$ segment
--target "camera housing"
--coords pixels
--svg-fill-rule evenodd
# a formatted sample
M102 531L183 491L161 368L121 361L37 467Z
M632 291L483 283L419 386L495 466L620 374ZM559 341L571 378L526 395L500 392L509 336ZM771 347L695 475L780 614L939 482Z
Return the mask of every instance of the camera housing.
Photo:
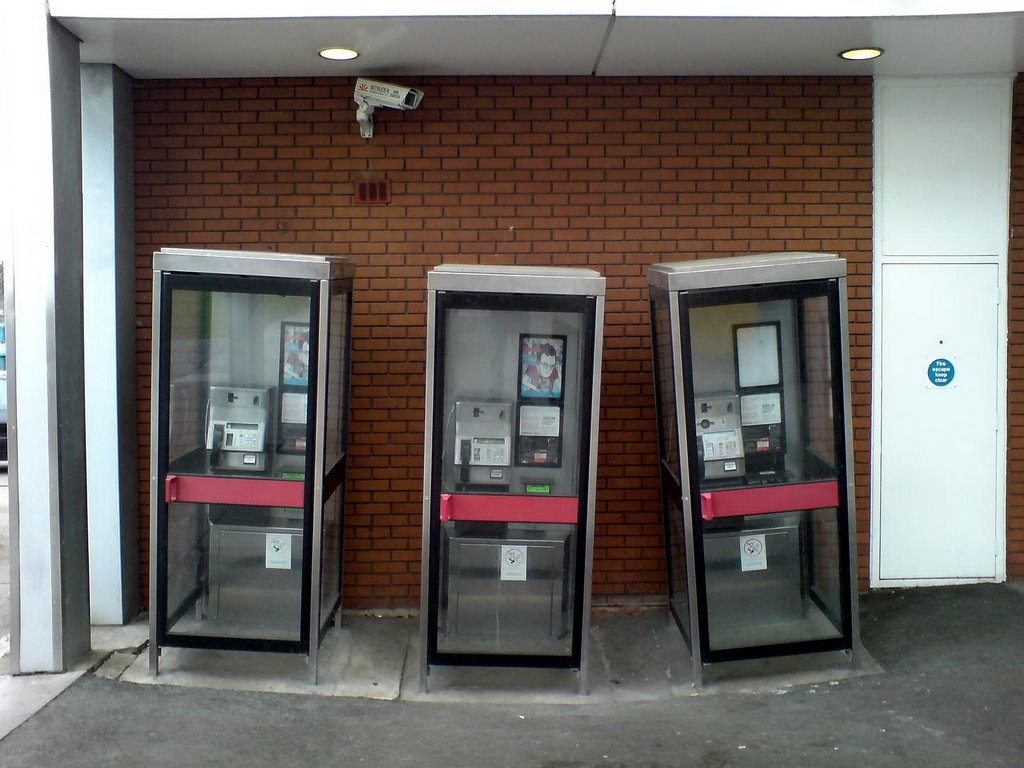
M422 91L410 87L364 78L357 78L353 97L357 105L356 116L362 138L370 139L373 135L373 113L376 106L403 110L410 110L418 107L424 95Z
M385 107L405 110L414 109L418 107L423 97L423 92L410 87L363 78L358 78L355 87L354 97L357 102L361 101L376 107Z

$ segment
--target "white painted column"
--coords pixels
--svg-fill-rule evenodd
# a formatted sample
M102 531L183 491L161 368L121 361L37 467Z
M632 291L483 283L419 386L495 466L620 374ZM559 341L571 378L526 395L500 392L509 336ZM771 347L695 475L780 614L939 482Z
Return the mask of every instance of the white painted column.
M909 586L1005 580L1006 567L1006 427L1007 287L1010 139L1013 74L989 77L877 78L875 84L874 253L872 392L871 586ZM950 380L932 376L937 361L954 373Z
M81 127L78 45L73 36L48 18L45 0L0 3L0 75L3 86L0 120L6 120L3 176L9 195L4 241L9 394L12 629L11 650L13 671L21 673L64 671L89 650L87 559L85 528L84 404L81 359Z
M83 281L90 605L92 624L122 624L134 618L140 609L135 351L135 303L132 78L112 65L84 64L81 76L82 91L84 268Z

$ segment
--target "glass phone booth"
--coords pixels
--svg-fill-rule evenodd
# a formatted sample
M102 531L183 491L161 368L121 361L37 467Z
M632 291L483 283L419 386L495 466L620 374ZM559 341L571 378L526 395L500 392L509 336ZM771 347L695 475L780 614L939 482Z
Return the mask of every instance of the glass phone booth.
M163 249L154 255L151 488L150 671L157 675L161 647L273 651L306 655L315 682L319 644L341 606L343 525L347 443L352 267L344 258L258 252Z
M431 665L561 667L578 670L581 691L586 689L585 662L589 614L605 278L589 269L441 265L428 274L428 320L421 635L421 687L425 690Z
M845 261L833 255L786 253L654 265L648 270L671 611L690 648L696 686L702 685L705 665L725 661L823 651L844 651L853 659L859 648L856 593L854 509Z

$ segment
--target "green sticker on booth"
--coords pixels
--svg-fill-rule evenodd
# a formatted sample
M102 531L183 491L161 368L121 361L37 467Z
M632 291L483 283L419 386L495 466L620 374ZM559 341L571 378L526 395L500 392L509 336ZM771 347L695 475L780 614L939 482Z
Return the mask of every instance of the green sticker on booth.
M550 485L528 484L526 486L526 493L531 494L550 494Z

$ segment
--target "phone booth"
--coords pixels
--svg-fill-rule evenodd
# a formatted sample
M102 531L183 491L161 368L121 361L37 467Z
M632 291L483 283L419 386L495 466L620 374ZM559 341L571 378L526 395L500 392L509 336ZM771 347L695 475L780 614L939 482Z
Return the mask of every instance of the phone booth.
M654 265L648 270L671 611L691 651L696 686L701 686L706 665L718 662L822 651L845 651L853 660L859 648L856 590L854 508L845 261L833 255L786 253Z
M333 617L340 613L348 416L352 266L343 258L256 252L164 249L154 255L151 488L150 671L157 675L161 647L272 651L306 655L315 682L318 647Z
M605 281L596 271L581 269L443 265L428 273L428 317L421 630L421 687L425 690L432 665L561 667L578 671L581 691L586 689L586 643L589 621L600 380Z

